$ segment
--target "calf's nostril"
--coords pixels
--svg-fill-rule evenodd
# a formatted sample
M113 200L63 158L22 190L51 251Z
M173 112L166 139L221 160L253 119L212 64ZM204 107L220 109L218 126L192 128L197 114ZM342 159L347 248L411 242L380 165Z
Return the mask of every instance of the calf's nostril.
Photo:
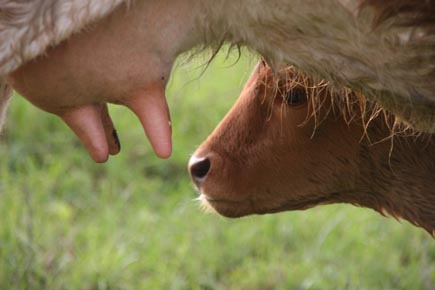
M206 176L210 169L211 164L209 158L205 157L206 158L200 158L192 157L190 161L189 167L190 173L195 182L199 182Z

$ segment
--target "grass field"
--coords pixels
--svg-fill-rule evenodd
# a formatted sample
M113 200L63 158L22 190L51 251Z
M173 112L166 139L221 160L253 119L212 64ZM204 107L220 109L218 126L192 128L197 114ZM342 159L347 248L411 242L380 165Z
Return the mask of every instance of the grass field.
M186 164L191 153L211 131L235 100L255 61L243 58L233 66L234 57L225 62L221 55L202 75L204 59L178 65L168 91L173 123L174 153L170 160L161 160L155 157L136 118L125 108L112 106L111 110L122 144L122 152L104 164L95 164L66 126L53 116L40 112L19 97L15 97L11 106L8 123L3 133L0 150L0 290L31 289L99 290L168 289L244 289L248 290L287 289L368 289L435 290L435 241L428 234L406 222L383 217L371 210L344 205L324 206L309 210L231 220L202 212L193 200L196 196L186 171Z

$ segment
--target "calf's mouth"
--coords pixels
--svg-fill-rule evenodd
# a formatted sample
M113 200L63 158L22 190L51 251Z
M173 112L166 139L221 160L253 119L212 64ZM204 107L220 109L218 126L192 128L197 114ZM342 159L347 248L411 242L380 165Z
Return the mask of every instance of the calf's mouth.
M295 210L304 210L318 205L322 205L331 203L331 198L337 194L333 193L323 196L303 199L274 202L268 199L262 200L251 198L247 198L243 200L233 200L226 198L216 198L201 192L197 199L205 209L208 209L216 212L223 216L230 218L236 218L254 214L270 214L284 211Z
M233 200L213 197L205 193L201 193L197 199L205 209L211 210L216 212L221 215L230 218L236 218L244 216L255 213L255 208L253 203L251 199L239 200Z

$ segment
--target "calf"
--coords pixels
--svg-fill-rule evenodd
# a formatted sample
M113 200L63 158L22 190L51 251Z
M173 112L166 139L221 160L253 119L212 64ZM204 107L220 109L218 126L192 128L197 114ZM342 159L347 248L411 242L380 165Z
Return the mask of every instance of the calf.
M435 139L433 135L415 136L410 129L397 124L394 117L375 104L366 100L363 95L346 89L335 90L329 83L310 78L289 66L275 73L262 61L254 70L246 84L238 101L214 131L192 156L189 163L189 170L193 180L201 194L199 198L204 205L211 207L224 216L231 217L306 209L320 204L347 203L371 208L381 213L403 218L433 234L435 229Z

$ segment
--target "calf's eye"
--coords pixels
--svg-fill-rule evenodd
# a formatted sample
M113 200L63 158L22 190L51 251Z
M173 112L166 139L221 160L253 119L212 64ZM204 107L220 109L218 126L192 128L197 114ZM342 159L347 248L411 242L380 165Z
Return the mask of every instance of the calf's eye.
M307 93L305 90L296 88L295 88L288 90L284 97L285 103L290 106L298 106L303 104L306 103L307 99Z

